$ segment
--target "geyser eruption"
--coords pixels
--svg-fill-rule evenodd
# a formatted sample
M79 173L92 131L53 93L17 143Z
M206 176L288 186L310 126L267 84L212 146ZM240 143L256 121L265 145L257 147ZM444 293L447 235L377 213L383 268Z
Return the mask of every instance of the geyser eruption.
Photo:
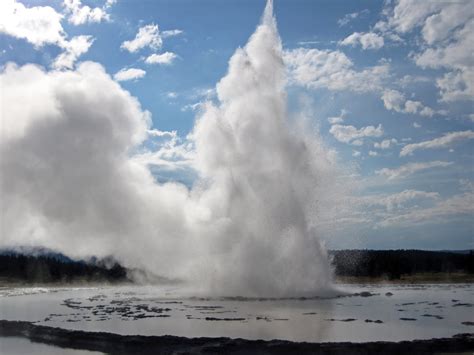
M203 175L212 181L212 188L204 194L204 198L214 213L214 219L224 221L229 225L225 233L232 236L216 242L222 244L216 267L228 264L232 272L221 275L218 284L228 284L224 289L232 289L235 278L240 281L236 284L260 294L268 292L279 294L290 292L314 292L316 288L326 285L329 271L326 257L311 225L311 214L315 212L315 203L318 197L321 171L313 144L289 126L286 109L285 68L282 58L282 47L273 15L272 1L268 1L261 23L244 48L237 50L230 61L228 74L217 84L217 93L220 104L217 108L209 103L194 130L199 168Z
M327 256L318 238L322 230L322 207L328 209L336 191L331 159L320 143L288 118L285 89L286 81L281 44L270 0L267 4L261 23L244 47L237 50L230 60L228 73L217 85L218 104L206 103L191 135L196 147L195 167L200 177L191 190L178 183L157 184L149 170L133 158L134 150L144 142L150 122L148 113L142 111L138 102L108 76L99 64L86 62L73 71L45 71L33 65L18 67L8 64L1 74L0 85L4 88L1 139L1 246L39 245L59 250L71 256L112 255L126 266L140 269L172 279L183 280L195 286L195 290L215 294L257 296L289 296L317 294L330 288L330 270Z

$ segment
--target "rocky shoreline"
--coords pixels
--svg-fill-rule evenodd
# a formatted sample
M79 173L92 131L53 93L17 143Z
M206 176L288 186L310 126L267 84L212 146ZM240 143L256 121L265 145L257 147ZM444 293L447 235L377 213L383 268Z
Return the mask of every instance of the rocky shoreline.
M191 338L172 336L146 336L124 335L102 332L90 332L75 330L70 330L39 325L29 322L0 320L0 337L23 337L35 342L63 348L77 349L102 352L109 354L201 354L205 353L224 354L364 354L410 354L457 353L474 351L474 333L459 334L449 338L395 342L382 342L354 343L346 342L334 343L300 343L278 340L267 341L224 338Z

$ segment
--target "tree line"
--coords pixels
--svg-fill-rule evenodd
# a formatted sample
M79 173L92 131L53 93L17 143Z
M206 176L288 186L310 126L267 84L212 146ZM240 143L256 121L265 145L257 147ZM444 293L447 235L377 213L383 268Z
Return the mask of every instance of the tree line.
M19 281L31 283L44 283L75 282L79 281L84 282L119 282L127 280L127 270L116 262L91 260L87 261L82 260L78 261L72 260L61 255L25 255L12 253L0 254L0 279L7 281Z
M457 272L470 273L474 273L474 254L472 250L461 252L437 251L411 250L335 250L329 252L337 276L372 277L377 277L386 276L391 279L398 279L403 275L410 275L418 273L453 273Z
M473 250L462 252L407 250L334 250L329 252L336 276L369 277L386 277L390 279L398 279L403 275L410 275L420 273L474 273L474 254ZM21 281L30 283L67 282L83 281L88 282L122 282L127 281L127 269L122 266L111 258L102 259L92 258L88 260L73 260L59 253L44 252L28 254L12 251L0 251L0 281Z

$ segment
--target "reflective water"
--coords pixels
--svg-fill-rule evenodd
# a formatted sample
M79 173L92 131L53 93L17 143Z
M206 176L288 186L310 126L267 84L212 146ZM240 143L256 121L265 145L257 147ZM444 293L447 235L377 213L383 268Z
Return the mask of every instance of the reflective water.
M0 288L0 319L34 321L44 325L93 331L105 331L123 334L162 335L166 334L190 337L225 337L255 339L284 339L296 341L349 341L360 342L380 340L393 341L451 336L460 333L472 332L474 327L465 322L473 321L474 284L443 284L439 285L375 285L341 286L347 296L322 299L248 299L232 297L203 298L191 297L179 288L153 287L50 288Z

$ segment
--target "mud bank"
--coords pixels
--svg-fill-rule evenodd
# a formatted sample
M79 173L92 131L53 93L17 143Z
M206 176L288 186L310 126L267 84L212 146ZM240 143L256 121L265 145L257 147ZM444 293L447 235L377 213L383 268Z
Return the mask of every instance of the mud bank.
M59 347L95 351L111 354L174 354L178 353L199 354L205 353L246 354L286 354L290 353L307 354L391 354L414 353L420 354L427 353L454 353L474 351L474 333L459 334L449 338L395 342L380 342L358 343L343 342L339 343L300 343L277 340L266 341L224 338L190 338L171 336L125 336L111 333L70 330L38 325L29 322L0 320L0 337L24 337L31 341Z

